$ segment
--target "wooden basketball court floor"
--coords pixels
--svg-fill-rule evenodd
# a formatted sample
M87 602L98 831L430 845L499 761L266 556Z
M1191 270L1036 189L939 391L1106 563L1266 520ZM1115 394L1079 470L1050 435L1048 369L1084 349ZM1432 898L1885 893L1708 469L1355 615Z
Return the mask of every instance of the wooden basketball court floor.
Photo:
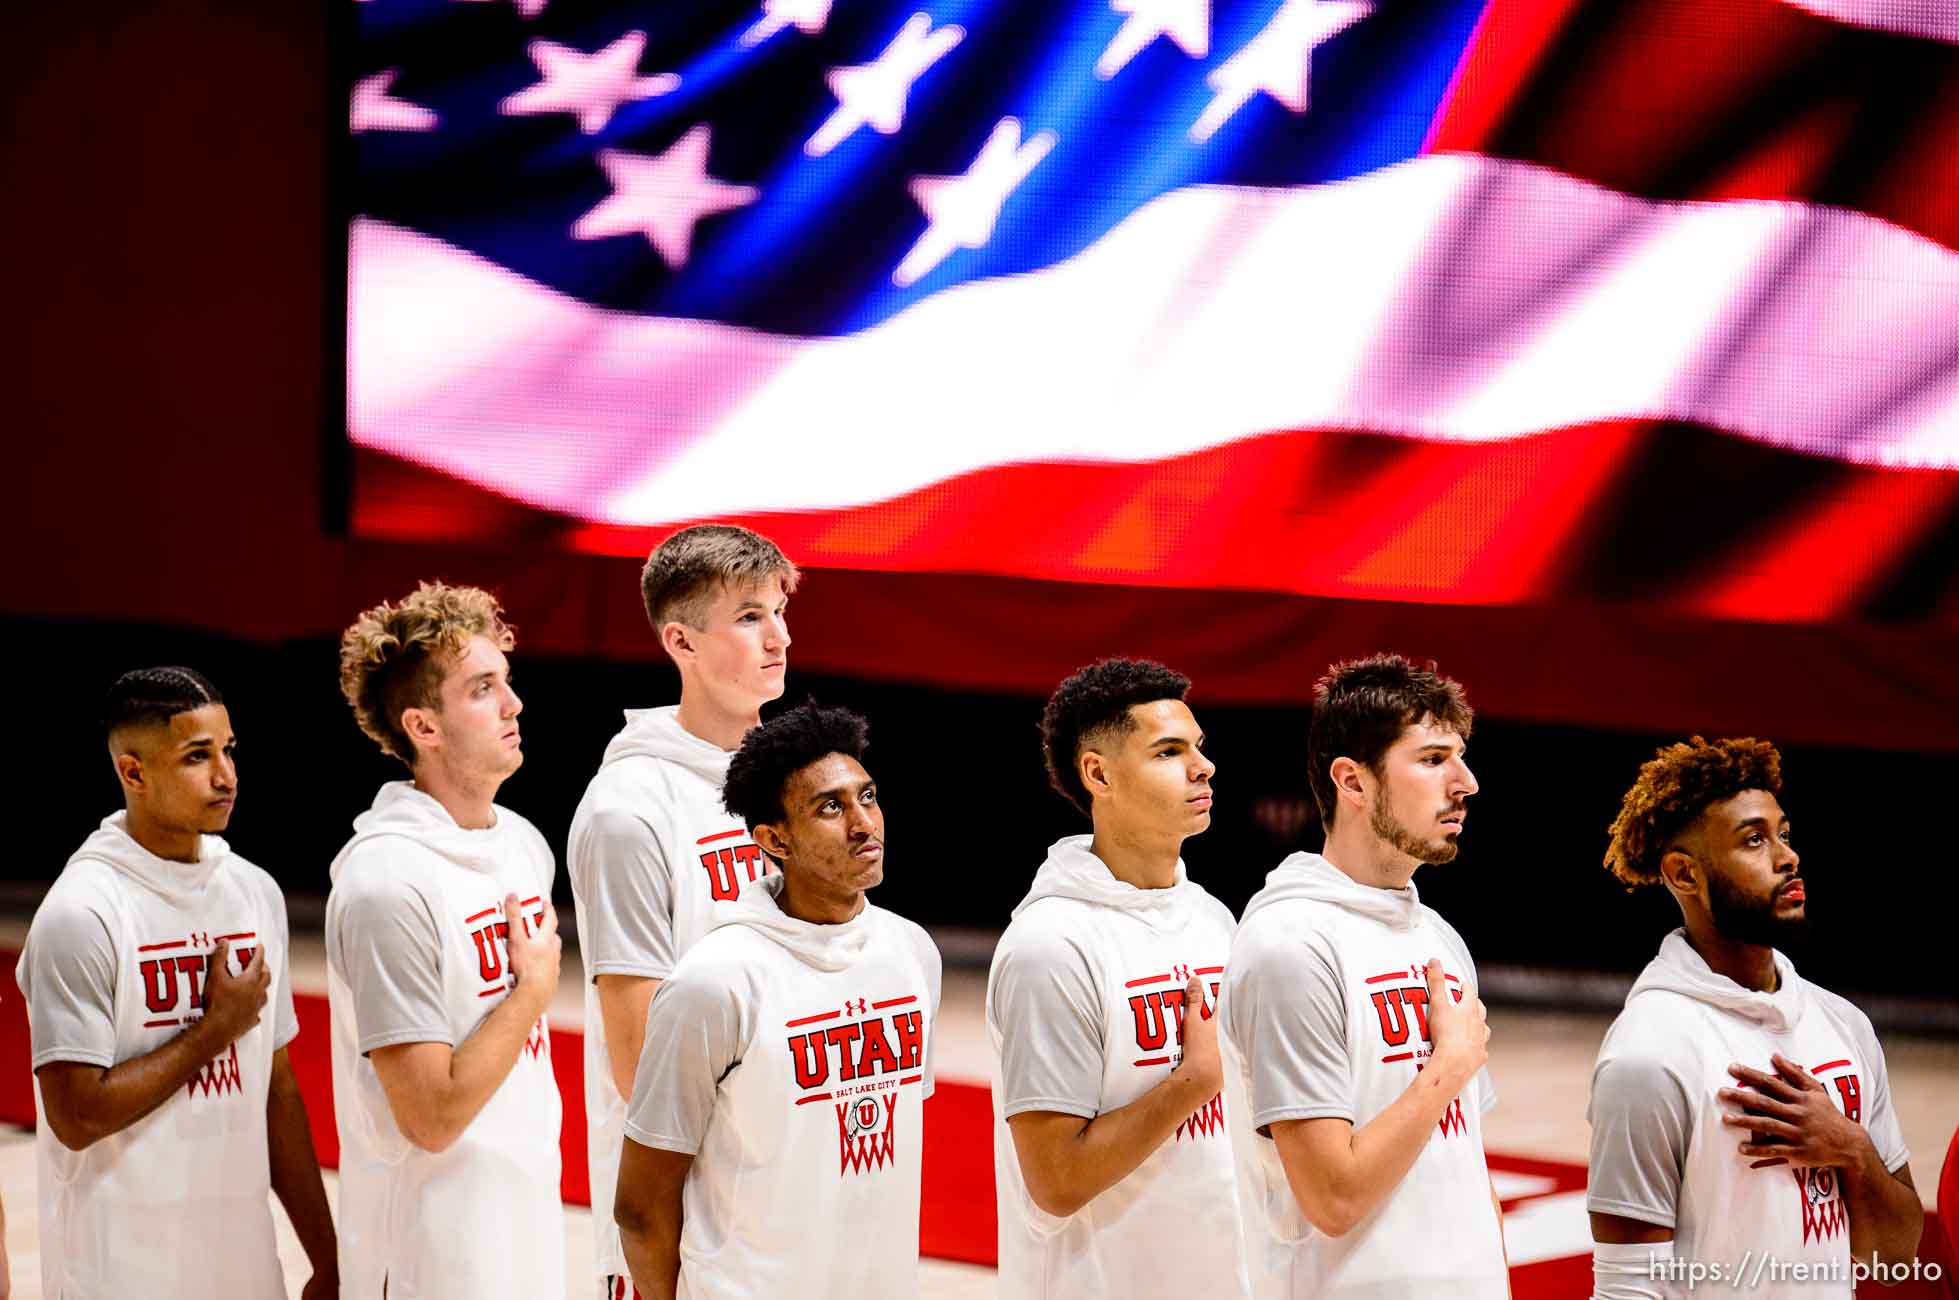
M1492 1008L1491 1066L1500 1102L1486 1118L1486 1142L1492 1154L1582 1164L1587 1152L1586 1099L1591 1066L1610 1017L1603 1014ZM1945 1151L1959 1117L1959 1042L1890 1035L1884 1042L1894 1099L1911 1154L1915 1180L1928 1209L1932 1204ZM1529 1176L1499 1174L1499 1190L1506 1199L1506 1236L1513 1263L1589 1253L1582 1192L1564 1191L1510 1205L1511 1195L1528 1192ZM13 1273L13 1300L41 1300L32 1133L0 1125L0 1195L7 1209L7 1245ZM985 1084L991 1055L983 1024L984 969L947 968L936 1053L939 1077ZM921 1266L923 1300L995 1300L996 1290L991 1268L926 1258ZM596 1297L589 1210L568 1205L565 1212L568 1295L574 1300ZM577 1029L583 1022L580 969L575 949L567 945L559 993L550 1015L555 1027ZM324 993L326 977L323 947L317 933L294 935L294 989ZM307 1276L305 1260L281 1213L275 1209L290 1296L296 1297ZM25 934L27 916L0 917L0 946L17 947ZM329 1199L337 1198L335 1174L327 1173ZM19 992L9 985L0 996L12 1001ZM566 1097L567 1108L583 1102Z

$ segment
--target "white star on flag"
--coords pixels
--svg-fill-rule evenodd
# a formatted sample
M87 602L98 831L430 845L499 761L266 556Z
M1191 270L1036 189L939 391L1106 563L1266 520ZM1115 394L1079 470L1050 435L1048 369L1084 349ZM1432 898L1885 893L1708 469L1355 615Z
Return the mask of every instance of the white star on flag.
M1094 65L1094 72L1102 79L1111 79L1137 54L1160 36L1167 36L1190 58L1201 59L1208 55L1210 0L1111 0L1112 9L1130 15Z
M632 30L593 54L545 40L533 40L527 50L542 80L503 99L499 110L506 115L538 114L567 112L576 114L582 134L601 132L622 103L668 93L680 86L680 77L669 73L641 77L636 69L646 46L645 33Z
M416 131L432 131L439 125L438 115L430 108L391 96L390 90L401 69L394 68L363 78L354 86L350 107L350 134L373 130Z
M938 265L955 248L978 249L988 242L1004 201L1056 144L1057 135L1045 130L1022 144L1020 121L1007 116L998 122L968 171L962 176L917 176L910 182L910 193L929 218L928 227L900 262L891 279L899 288L911 286Z
M1372 6L1362 0L1288 0L1255 38L1206 78L1217 93L1190 130L1191 139L1200 143L1207 140L1257 93L1268 93L1296 114L1307 109L1312 54L1317 48L1369 14Z
M527 19L537 17L544 9L548 0L516 0L516 7L521 16Z
M740 38L740 45L751 48L760 44L792 24L805 35L818 35L826 24L832 0L763 0L764 16L753 24Z
M688 261L695 226L707 217L752 203L761 195L756 187L723 182L705 173L712 139L708 124L696 124L663 153L651 157L612 149L599 150L596 158L615 192L581 217L570 229L574 239L596 239L623 234L643 234L671 269L680 270Z
M838 106L805 144L805 152L814 158L825 154L865 124L887 137L901 128L908 96L913 85L935 62L960 43L966 33L962 27L953 24L933 30L931 16L922 12L912 15L898 34L872 63L832 68L825 78L838 101Z

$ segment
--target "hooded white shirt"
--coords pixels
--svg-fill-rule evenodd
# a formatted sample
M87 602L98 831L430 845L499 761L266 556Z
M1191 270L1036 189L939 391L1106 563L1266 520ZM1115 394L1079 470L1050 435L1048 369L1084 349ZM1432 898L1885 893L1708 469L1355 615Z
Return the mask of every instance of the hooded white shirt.
M584 1085L594 1238L599 1277L626 1274L626 1262L612 1210L624 1129L625 1103L614 1082L595 977L613 975L663 979L748 885L773 869L738 818L725 811L721 798L731 754L685 730L674 706L626 712L626 725L609 744L600 767L573 816L566 859L577 911L579 947L585 967Z
M1839 1110L1865 1125L1885 1169L1896 1172L1909 1158L1891 1101L1883 1054L1867 1017L1850 1002L1801 978L1783 953L1773 953L1779 984L1773 993L1749 990L1712 971L1680 930L1675 930L1642 973L1600 1048L1588 1114L1592 1131L1587 1210L1674 1228L1674 1259L1739 1269L1744 1256L1774 1265L1741 1280L1752 1295L1774 1300L1851 1296L1849 1222L1835 1170L1752 1166L1739 1152L1743 1132L1722 1124L1718 1089L1740 1086L1726 1070L1734 1062L1773 1074L1771 1055L1778 1052L1816 1075Z
M415 1147L401 1131L367 1053L383 1046L437 1041L455 1048L508 996L510 985L503 899L515 892L530 926L541 922L555 872L554 858L538 830L517 814L496 806L491 828L460 828L438 801L402 781L383 785L371 809L355 820L355 835L332 863L326 928L337 1128L341 1142L339 1256L344 1294L406 1300L536 1300L565 1294L559 1145L561 1110L545 1017L537 1019L515 1066L453 1144L438 1154Z
M1145 891L1116 878L1091 849L1092 835L1077 835L1055 842L996 948L988 980L986 1023L994 1052L994 1147L1001 1297L1072 1300L1076 1297L1198 1294L1228 1300L1248 1294L1239 1248L1238 1203L1222 1096L1209 1100L1127 1176L1064 1219L1040 1209L1026 1189L1007 1119L1018 1114L1043 1110L1090 1118L1131 1103L1162 1081L1180 1061L1185 987L1195 974L1217 994L1234 928L1229 910L1189 878L1180 860L1172 887Z
M941 990L941 957L919 926L869 903L849 922L821 926L791 918L776 904L782 877L771 875L724 912L708 935L681 959L650 1003L646 1040L624 1126L627 1137L644 1146L694 1155L684 1188L678 1295L683 1300L857 1300L916 1296L923 1100L933 1091L932 1040Z
M36 1080L36 1139L42 1291L50 1300L139 1295L164 1299L285 1294L269 1204L266 1102L272 1057L298 1034L290 983L287 913L277 883L214 836L202 836L196 863L158 859L127 834L125 812L103 821L71 858L37 909L16 973L28 1006L33 1069L61 1060L110 1067L157 1050L202 1016L206 960L220 938L231 944L226 968L238 974L261 947L275 983L264 1016L185 1086L148 1115L77 1153L55 1139Z
M1495 1101L1487 1071L1480 1072L1447 1112L1407 1175L1384 1201L1340 1238L1322 1235L1301 1214L1267 1127L1278 1120L1335 1117L1363 1127L1406 1091L1429 1052L1424 964L1438 957L1453 989L1474 997L1478 989L1474 964L1455 930L1421 902L1413 884L1397 891L1361 885L1318 854L1295 853L1275 868L1240 920L1223 986L1221 1035L1245 1222L1246 1258L1258 1300L1387 1300L1506 1300L1509 1282L1483 1145L1480 1117Z

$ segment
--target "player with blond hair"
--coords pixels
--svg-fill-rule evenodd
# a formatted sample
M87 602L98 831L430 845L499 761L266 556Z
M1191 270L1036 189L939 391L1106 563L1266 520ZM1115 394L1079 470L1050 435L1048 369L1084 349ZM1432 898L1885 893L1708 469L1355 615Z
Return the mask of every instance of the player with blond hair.
M1608 1300L1676 1295L1689 1274L1771 1298L1852 1296L1852 1260L1896 1266L1912 1259L1924 1223L1879 1044L1866 1015L1843 998L1801 978L1779 947L1799 937L1807 924L1806 883L1781 798L1781 755L1757 738L1709 741L1697 737L1662 749L1642 767L1612 826L1605 865L1628 889L1664 887L1684 918L1640 976L1601 1047L1592 1082L1588 1201L1594 1241L1594 1295ZM1750 1278L1707 1278L1706 1267L1734 1268L1750 1255L1775 1266Z
M770 540L742 527L708 524L682 529L654 548L641 573L641 598L649 624L681 677L678 705L629 711L574 815L567 854L585 973L585 1097L595 1248L602 1297L619 1300L630 1292L626 1261L611 1211L626 1117L651 997L677 961L770 867L742 822L721 805L730 754L759 722L760 708L783 694L789 644L785 607L799 580L796 568Z
M425 583L406 598L366 610L341 637L340 684L363 732L409 769L410 779L385 784L332 865L326 929L338 1126L342 1147L340 1210L341 1274L347 1295L438 1300L547 1300L565 1289L559 1146L561 1115L545 1014L557 982L561 947L551 897L556 860L532 824L494 802L499 787L524 761L507 654L515 639L494 596L480 589Z

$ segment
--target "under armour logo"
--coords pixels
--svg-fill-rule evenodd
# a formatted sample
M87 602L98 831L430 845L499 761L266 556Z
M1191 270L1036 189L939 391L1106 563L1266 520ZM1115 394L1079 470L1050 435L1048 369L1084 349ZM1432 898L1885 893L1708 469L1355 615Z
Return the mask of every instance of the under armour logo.
M1186 964L1175 964L1172 969L1175 977L1178 981L1187 984L1192 977L1190 967Z
M854 1000L846 999L843 1005L843 1014L850 1015L862 1015L867 1013L868 1007L867 999L860 998Z

